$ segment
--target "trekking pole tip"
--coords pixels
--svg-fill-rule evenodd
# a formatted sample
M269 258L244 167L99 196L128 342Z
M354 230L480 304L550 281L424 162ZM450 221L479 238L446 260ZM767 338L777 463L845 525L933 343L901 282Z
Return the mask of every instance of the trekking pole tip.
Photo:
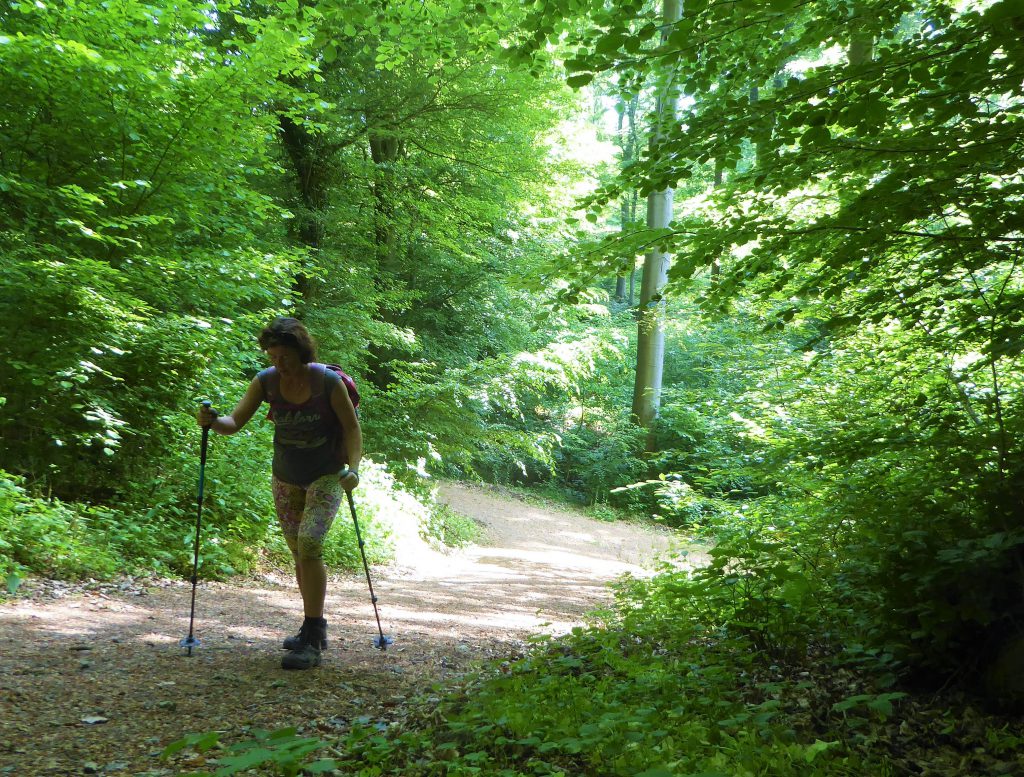
M197 648L201 646L201 643L199 639L191 635L179 641L179 647L186 648L188 649L188 655L191 656L193 647Z
M386 651L388 646L394 644L394 641L393 637L381 635L381 636L374 638L374 646L378 648L382 651Z

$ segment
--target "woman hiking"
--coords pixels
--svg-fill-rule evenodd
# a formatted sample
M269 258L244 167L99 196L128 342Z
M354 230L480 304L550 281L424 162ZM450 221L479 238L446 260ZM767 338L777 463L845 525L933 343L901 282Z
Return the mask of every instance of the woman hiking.
M202 407L197 416L198 423L226 436L241 430L265 400L270 406L275 426L273 447L272 488L277 517L295 562L295 572L306 618L297 634L283 640L287 652L282 661L283 669L307 669L320 665L322 649L326 647L327 623L323 616L328 573L322 559L323 541L347 492L359 485L358 468L362 453L361 431L355 408L342 379L331 369L315 362L316 344L302 323L293 318L278 317L262 330L257 341L273 365L258 373L230 415L221 415Z

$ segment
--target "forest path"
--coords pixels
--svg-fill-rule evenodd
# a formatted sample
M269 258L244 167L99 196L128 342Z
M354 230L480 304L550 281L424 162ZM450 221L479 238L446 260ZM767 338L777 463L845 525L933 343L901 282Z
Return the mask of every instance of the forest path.
M362 573L331 577L327 608L330 644L321 667L307 672L284 672L280 667L280 640L297 629L302 608L293 584L283 573L261 575L255 580L199 584L195 632L203 644L188 657L177 642L188 634L191 585L177 581L71 586L45 581L28 586L28 593L0 606L0 775L170 775L203 767L203 758L186 753L169 764L157 758L163 747L187 733L220 730L224 742L247 738L248 729L301 725L304 733L328 737L361 715L386 722L400 716L405 699L458 676L480 659L515 655L529 634L562 632L581 622L586 612L612 599L608 583L624 573L647 575L656 557L672 545L671 534L634 524L600 522L563 509L536 506L497 491L449 483L441 488L440 500L481 524L487 537L478 544L450 554L437 553L412 536L398 546L396 564L371 570L385 633L394 636L395 644L383 653L372 646L377 627Z

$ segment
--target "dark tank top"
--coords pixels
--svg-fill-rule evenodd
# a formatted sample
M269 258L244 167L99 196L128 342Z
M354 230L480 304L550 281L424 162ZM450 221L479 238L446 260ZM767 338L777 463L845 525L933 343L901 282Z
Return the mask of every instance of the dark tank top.
M280 390L280 375L273 366L257 374L266 401L270 405L275 426L274 439L273 474L278 480L305 488L317 479L325 475L338 473L344 466L341 425L330 403L331 393L341 381L337 375L322 364L311 363L311 397L304 403L291 403L282 398Z

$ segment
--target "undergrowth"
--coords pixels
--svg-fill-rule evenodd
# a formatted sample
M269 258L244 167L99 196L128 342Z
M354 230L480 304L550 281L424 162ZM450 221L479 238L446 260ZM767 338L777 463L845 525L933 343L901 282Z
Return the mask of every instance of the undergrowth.
M23 575L31 572L55 578L78 578L86 576L108 578L138 566L168 568L172 552L166 548L165 526L156 521L145 523L131 520L123 513L113 508L66 504L59 500L34 497L26 491L20 479L0 470L0 573L6 578L8 593L14 593ZM125 560L134 561L126 568Z
M189 576L192 570L196 525L196 495L161 483L151 488L146 503L97 506L33 494L22 479L0 469L0 579L9 595L16 592L22 580L30 575L69 580L89 578L104 580L120 575ZM292 560L275 521L269 487L252 487L242 495L227 469L208 468L202 518L199 571L205 579L221 579L251 570L265 557L287 566ZM393 516L411 516L423 532L444 544L462 545L473 540L475 524L440 508L432 508L425 499L403 489L381 465L364 461L362 486L355 494L356 512L369 563L384 563L394 555L393 533L417 529L393 524ZM361 564L354 523L348 505L344 503L325 542L324 558L331 569L359 569Z
M446 547L461 548L478 541L482 535L482 531L479 525L472 519L453 510L445 504L437 503L429 512L425 521L421 523L420 533L423 539Z

